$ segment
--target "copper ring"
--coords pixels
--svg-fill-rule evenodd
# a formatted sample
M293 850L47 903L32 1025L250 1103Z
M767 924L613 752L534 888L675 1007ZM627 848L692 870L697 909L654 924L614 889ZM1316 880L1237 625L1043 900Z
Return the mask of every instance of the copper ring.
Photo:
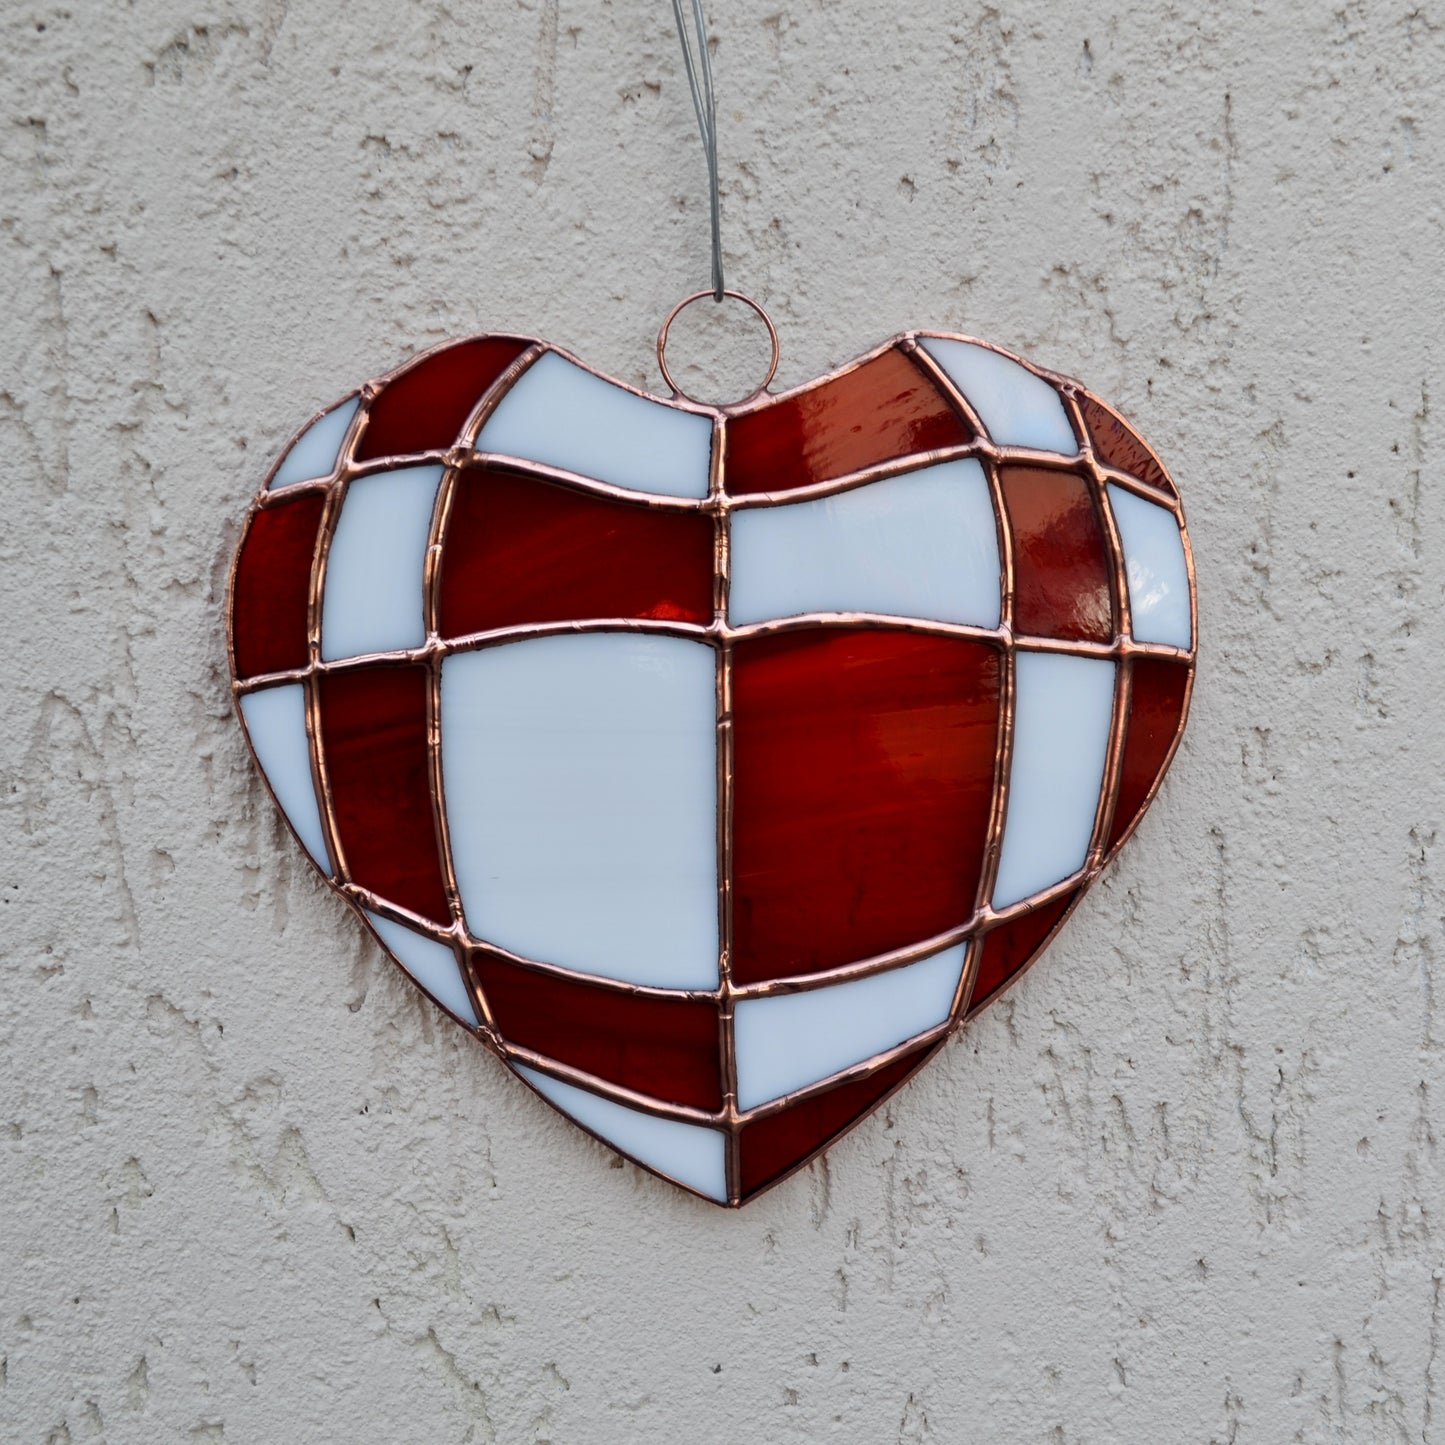
M659 331L656 345L658 362L664 380L674 396L698 405L710 405L688 394L677 384L669 370L665 358L665 349L670 328L674 320L686 307L704 298L718 299L731 298L740 301L750 308L760 317L767 329L771 347L771 361L764 380L750 393L740 401L728 405L741 405L751 401L764 393L775 376L780 356L779 338L774 324L765 309L751 297L737 290L726 289L719 298L713 290L707 289L687 296L674 306L665 319Z

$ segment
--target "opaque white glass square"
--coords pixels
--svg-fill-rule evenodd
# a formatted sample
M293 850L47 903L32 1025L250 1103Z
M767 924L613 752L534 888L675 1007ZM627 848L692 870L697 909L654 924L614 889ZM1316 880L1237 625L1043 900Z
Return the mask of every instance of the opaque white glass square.
M739 1107L745 1110L805 1087L894 1047L948 1019L964 963L966 946L961 944L917 962L862 978L794 993L739 1000L735 1007L735 1041Z
M322 603L321 653L325 660L417 647L425 641L423 595L425 559L436 495L444 468L434 465L377 473L354 480L348 487L327 556Z
M992 440L998 444L1076 455L1077 441L1060 397L1049 383L1009 357L975 343L939 338L922 338L920 346L937 361L977 413Z
M473 933L514 953L617 980L675 988L711 988L717 985L716 731L715 652L708 646L678 638L617 633L535 638L450 657L443 663L441 693L443 777L456 874L468 924Z
M931 466L811 501L734 511L731 522L730 617L735 626L811 612L863 612L913 617L992 628L1000 619L1001 588L995 512L987 481L977 460L961 459Z
M1160 643L1186 649L1191 646L1192 628L1188 573L1180 528L1172 512L1112 483L1106 487L1124 551L1131 616L1131 634L1139 641Z
M1101 792L1113 714L1115 665L1112 660L1020 651L1016 658L1016 695L1010 781L1003 842L992 900L997 909L1013 904L1076 873L1085 863Z
M299 437L274 475L269 485L272 490L303 481L326 478L334 471L340 450L350 423L360 404L360 397L353 397L320 417Z
M712 442L712 419L638 395L574 364L555 352L548 352L530 366L502 399L484 425L476 443L477 450L534 461L625 488L664 495L701 498L707 496Z

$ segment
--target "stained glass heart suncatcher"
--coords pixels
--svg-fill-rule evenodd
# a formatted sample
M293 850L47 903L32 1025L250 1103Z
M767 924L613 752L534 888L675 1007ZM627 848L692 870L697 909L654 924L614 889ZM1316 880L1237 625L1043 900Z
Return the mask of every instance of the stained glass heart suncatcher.
M303 848L414 981L558 1110L639 1164L719 1204L743 1204L813 1156L890 1094L1030 963L1135 825L1156 790L1183 728L1195 663L1192 563L1176 490L1155 455L1115 413L1076 384L966 337L910 332L819 382L721 409L652 398L599 375L559 349L521 337L484 336L438 348L343 400L299 433L252 504L230 582L231 661L241 720L271 790Z

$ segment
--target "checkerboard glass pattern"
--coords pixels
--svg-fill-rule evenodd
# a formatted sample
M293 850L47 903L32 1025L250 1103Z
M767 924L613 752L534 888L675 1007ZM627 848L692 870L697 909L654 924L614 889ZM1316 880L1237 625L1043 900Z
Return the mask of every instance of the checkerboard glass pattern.
M540 341L489 335L438 348L326 410L294 439L252 504L230 584L230 658L244 730L274 796L304 849L418 986L559 1111L644 1167L720 1204L742 1204L798 1167L888 1096L1037 956L1152 798L1183 729L1195 659L1193 576L1179 497L1157 457L1116 413L1074 384L968 338L910 332L818 383L721 410L643 396Z

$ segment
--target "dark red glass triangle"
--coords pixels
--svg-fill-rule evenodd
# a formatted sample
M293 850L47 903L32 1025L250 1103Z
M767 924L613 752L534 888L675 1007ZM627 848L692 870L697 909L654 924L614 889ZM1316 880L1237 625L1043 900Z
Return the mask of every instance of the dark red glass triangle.
M1130 703L1118 795L1109 836L1110 849L1122 839L1144 807L1153 786L1166 765L1183 720L1190 673L1189 663L1167 658L1135 657L1131 664L1132 676Z
M926 1063L940 1045L936 1041L899 1058L865 1078L832 1088L741 1128L739 1140L742 1200L749 1198L810 1157L848 1129Z
M1176 494L1176 490L1154 452L1132 428L1111 408L1089 396L1079 396L1080 410L1097 457L1105 465L1128 474L1172 496Z
M506 368L532 344L525 339L506 337L482 337L460 342L424 356L388 380L371 405L368 420L356 448L355 460L362 461L454 446L465 423L479 401Z
M982 954L969 1010L970 1017L984 1006L1027 966L1079 896L1078 892L1073 892L998 927L985 935L981 942Z

